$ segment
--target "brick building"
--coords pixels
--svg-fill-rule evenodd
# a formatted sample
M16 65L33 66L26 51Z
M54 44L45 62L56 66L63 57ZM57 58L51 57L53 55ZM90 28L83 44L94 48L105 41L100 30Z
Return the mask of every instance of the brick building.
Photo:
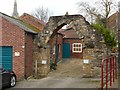
M35 27L39 30L42 31L44 28L46 24L46 23L41 20L38 19L34 17L33 16L26 13L25 13L19 17L19 19L24 21L25 22L26 22Z
M68 57L69 55L69 58L77 58L82 59L83 57L82 45L82 41L79 37L79 36L75 31L73 28L69 28L71 29L64 30L62 33L64 34L63 41L63 47L64 45L63 50L63 57L64 59L66 57L66 53L68 54L69 53ZM67 47L68 48L68 52L66 52L66 48ZM68 44L68 46L65 46L66 45ZM69 52L70 50L70 54Z
M0 22L2 26L1 30L0 28L0 33L2 37L2 43L0 43L0 50L2 53L0 57L2 57L0 64L1 66L2 67L9 70L13 70L16 73L18 81L20 79L21 79L29 77L32 73L32 59L33 55L32 57L33 51L33 41L34 35L38 34L37 33L36 31L37 29L35 27L31 26L28 24L18 19L14 18L2 13L0 13L0 18L1 18Z
M70 29L60 29L55 36L53 33L52 36L51 35L49 43L51 46L51 57L53 61L54 62L58 62L60 60L64 59L77 58L81 59L83 58L82 45L82 41L76 33L74 29L73 31L73 28L68 28Z
M118 12L117 12L113 14L108 18L108 26L110 30L111 28L112 33L114 33L116 37L117 40L118 36L117 38L118 34L118 30L117 32L118 28Z
M0 38L0 57L2 57L0 63L1 66L0 67L2 67L6 69L12 70L16 73L18 81L20 79L26 78L32 75L34 75L35 61L35 60L39 60L37 61L41 62L40 59L41 56L40 51L39 43L37 35L39 33L42 31L46 24L42 21L34 17L33 16L26 13L20 16L19 15L17 11L17 4L16 0L15 0L14 5L12 17L0 12L0 24L2 28L0 28L0 36L3 36L1 37ZM38 66L38 70L40 68L42 68ZM39 71L41 71L40 69Z

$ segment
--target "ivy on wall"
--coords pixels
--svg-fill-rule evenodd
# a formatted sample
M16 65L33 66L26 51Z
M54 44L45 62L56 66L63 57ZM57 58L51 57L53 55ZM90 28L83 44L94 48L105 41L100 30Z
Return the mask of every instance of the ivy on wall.
M96 23L91 25L93 26L92 27L96 30L101 34L102 34L102 35L104 38L105 43L107 47L111 47L109 48L111 49L117 45L116 38L115 40L115 35L112 33L111 33L109 29L105 28L106 27L102 24Z

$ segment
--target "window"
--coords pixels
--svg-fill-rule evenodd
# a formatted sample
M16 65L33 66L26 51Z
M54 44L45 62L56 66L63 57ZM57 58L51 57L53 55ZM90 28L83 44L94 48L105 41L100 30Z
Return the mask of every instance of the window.
M82 44L80 43L73 43L72 46L72 52L77 53L81 53L82 51Z

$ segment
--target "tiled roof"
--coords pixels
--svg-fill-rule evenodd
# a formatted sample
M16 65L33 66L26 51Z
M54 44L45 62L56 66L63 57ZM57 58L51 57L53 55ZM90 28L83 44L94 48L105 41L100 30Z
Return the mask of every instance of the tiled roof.
M35 34L36 34L38 33L34 30L35 28L33 27L27 26L28 24L18 19L12 17L0 12L0 17L2 17L6 19L12 23L16 25L21 28L27 32ZM33 28L34 28L34 29L33 29Z
M32 19L33 19L39 23L40 23L45 26L47 24L45 22L34 17L33 16L26 13L25 13L21 16L19 17L28 16Z
M79 36L74 29L70 28L71 29L62 29L58 32L64 35L63 39L64 38L74 38L72 39L77 38L79 38Z
M27 24L29 23L22 21L24 20L20 20L18 19L19 22L29 28L33 31L37 32L38 33L39 31L40 30L30 24Z

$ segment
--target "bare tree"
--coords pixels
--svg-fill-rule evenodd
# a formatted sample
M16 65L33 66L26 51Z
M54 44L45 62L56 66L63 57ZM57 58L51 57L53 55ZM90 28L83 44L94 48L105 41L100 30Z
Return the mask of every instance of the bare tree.
M78 8L80 13L84 15L89 21L91 23L93 23L100 20L100 19L104 17L101 13L100 11L99 13L99 8L96 8L96 6L91 5L87 2L81 2L79 3L78 4Z
M85 17L89 19L90 23L92 23L96 21L97 20L98 22L101 18L105 18L105 22L107 22L107 19L109 16L113 11L114 10L115 12L115 6L116 8L115 2L114 2L111 0L107 1L109 0L102 0L99 2L95 2L95 4L91 6L88 2L79 2L78 5L79 12L83 14L84 16L85 14Z
M41 20L45 22L47 22L49 18L50 14L50 10L49 12L48 8L44 8L43 6L41 7L39 7L32 12L32 15Z

